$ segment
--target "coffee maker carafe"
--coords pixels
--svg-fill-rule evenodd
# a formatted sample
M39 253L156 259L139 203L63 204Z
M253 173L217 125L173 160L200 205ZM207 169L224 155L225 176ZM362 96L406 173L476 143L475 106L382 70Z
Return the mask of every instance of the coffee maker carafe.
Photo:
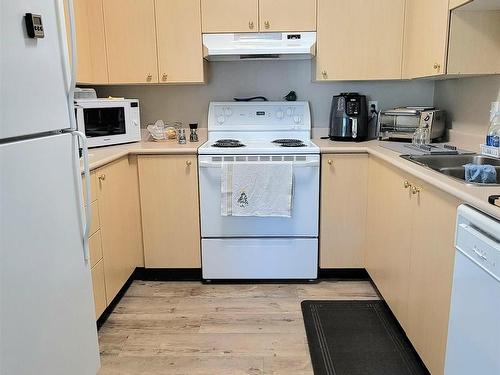
M330 115L330 127L329 136L331 140L344 141L362 141L367 139L368 135L368 112L366 96L355 93L343 93L333 97Z

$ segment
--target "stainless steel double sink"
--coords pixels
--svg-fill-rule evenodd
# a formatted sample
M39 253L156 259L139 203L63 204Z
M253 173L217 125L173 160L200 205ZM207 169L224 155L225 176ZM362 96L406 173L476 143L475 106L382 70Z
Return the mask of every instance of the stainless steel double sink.
M467 155L401 155L401 157L412 162L434 170L445 175L465 182L465 169L464 165L470 163L480 165L491 165L495 167L497 174L497 180L496 184L490 183L486 184L480 183L476 183L466 182L469 184L484 186L491 186L500 185L500 159L477 154L469 154Z

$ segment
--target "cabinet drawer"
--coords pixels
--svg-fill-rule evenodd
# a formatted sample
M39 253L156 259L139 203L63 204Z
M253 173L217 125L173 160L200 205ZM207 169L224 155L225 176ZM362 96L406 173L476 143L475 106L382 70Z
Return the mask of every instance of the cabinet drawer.
M91 202L94 202L97 198L97 186L98 188L97 181L97 177L95 172L94 172L90 174L90 184L91 198ZM83 193L84 201L85 203L87 198L86 196L85 181L85 177L82 177L82 187Z
M91 214L92 218L91 219L91 224L89 232L89 236L92 236L100 227L99 207L97 203L97 201L96 201L91 204Z
M100 260L91 270L92 277L93 291L94 301L95 307L96 321L104 311L106 307L106 295L105 288L104 267L103 260Z
M102 231L98 230L89 238L89 247L90 255L91 267L94 267L98 261L99 262L102 258L103 256L102 247L102 243L101 232Z

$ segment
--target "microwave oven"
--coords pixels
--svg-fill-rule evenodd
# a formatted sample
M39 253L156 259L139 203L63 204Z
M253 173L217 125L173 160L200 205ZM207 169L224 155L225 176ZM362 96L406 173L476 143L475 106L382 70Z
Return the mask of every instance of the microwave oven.
M141 141L139 102L135 99L117 99L109 98L105 99L97 98L92 99L75 99L75 111L77 126L78 130L85 134L87 138L88 147L96 147Z

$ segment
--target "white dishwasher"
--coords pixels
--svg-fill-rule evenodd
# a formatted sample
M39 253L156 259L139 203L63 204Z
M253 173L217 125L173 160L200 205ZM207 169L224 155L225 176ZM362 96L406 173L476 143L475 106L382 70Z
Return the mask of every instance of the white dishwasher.
M463 204L457 210L456 253L452 292L445 370L445 375L500 375L500 222Z

